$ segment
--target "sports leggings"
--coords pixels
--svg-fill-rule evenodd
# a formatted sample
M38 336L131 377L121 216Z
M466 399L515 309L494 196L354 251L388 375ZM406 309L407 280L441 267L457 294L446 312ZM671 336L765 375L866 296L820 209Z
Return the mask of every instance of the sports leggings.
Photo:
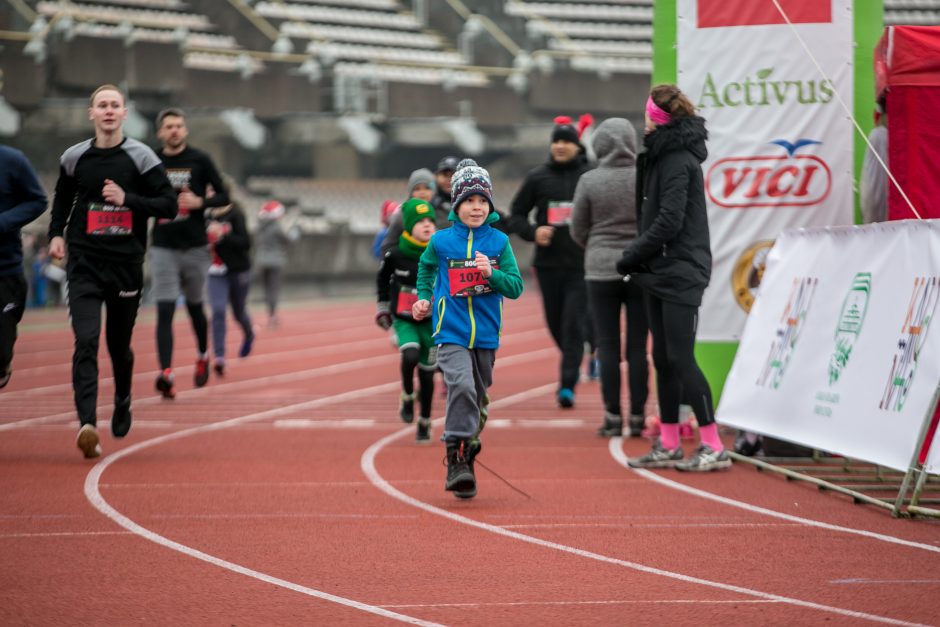
M694 349L698 318L698 307L673 303L661 299L646 292L646 299L648 318L653 340L653 359L657 372L657 383L662 423L677 424L679 419L679 405L684 402L692 406L699 426L705 426L714 422L712 395L707 380L696 362Z

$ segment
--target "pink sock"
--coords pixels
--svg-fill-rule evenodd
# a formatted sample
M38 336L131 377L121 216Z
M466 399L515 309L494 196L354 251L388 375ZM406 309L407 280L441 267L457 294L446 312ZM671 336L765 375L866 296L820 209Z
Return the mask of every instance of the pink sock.
M678 423L673 424L663 423L660 426L660 444L666 449L671 451L676 449L679 445L679 427Z
M716 452L722 451L725 447L719 437L717 424L713 423L699 428L699 432L702 443L706 444Z

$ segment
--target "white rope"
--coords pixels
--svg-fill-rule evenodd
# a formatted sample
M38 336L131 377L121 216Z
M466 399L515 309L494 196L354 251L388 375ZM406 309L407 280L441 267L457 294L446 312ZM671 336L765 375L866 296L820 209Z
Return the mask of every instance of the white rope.
M787 24L818 71L833 89L836 98L867 146L886 173L893 184L917 219L923 219L888 167L877 152L841 97L832 80L828 77L815 57L777 0L771 0Z

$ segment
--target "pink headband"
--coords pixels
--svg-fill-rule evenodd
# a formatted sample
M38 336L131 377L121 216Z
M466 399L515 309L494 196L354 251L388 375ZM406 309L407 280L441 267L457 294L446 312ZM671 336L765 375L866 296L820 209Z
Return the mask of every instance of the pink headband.
M646 111L651 121L658 125L668 124L672 120L672 116L655 104L655 103L650 95L646 103Z

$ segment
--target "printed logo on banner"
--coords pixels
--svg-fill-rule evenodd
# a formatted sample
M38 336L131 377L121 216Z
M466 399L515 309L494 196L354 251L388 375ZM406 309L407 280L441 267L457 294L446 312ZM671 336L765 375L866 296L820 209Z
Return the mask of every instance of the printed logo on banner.
M753 0L697 0L697 28L707 28L739 26L787 24L785 18L772 2L757 2ZM831 2L816 0L777 0L791 23L832 23L832 11Z
M710 70L706 75L696 107L703 109L712 108L751 106L788 106L828 104L834 100L834 89L828 81L815 79L799 80L771 77L776 68L770 67L758 70L753 78L749 74L742 80L732 80L723 84L718 83Z
M731 284L734 297L738 305L746 312L750 312L756 295L756 289L760 285L766 265L766 258L775 240L761 240L747 247L735 263L731 277Z
M775 140L769 143L779 145L787 151L787 156L773 155L726 157L718 160L710 167L705 179L706 193L710 201L718 206L729 209L740 209L760 207L805 207L821 204L828 196L832 187L832 175L829 167L824 160L814 155L795 155L796 151L805 146L822 144L817 140L799 139L793 143L783 140Z
M757 386L778 389L790 360L807 314L811 305L818 281L817 277L806 277L800 278L794 277L790 294L783 311L765 363L757 380Z
M829 370L829 385L831 386L837 382L849 360L854 345L861 331L867 310L872 281L871 272L859 272L854 278L848 294L845 296L835 334L835 350L830 359Z
M830 389L837 383L850 358L853 347L861 332L867 311L873 276L868 272L861 272L856 274L844 299L834 337L835 349L830 358L828 370ZM839 405L840 399L839 393L828 391L818 391L815 397L817 403L814 408L814 413L823 416L831 416L835 405Z
M937 276L932 277L917 277L914 282L911 298L908 305L896 351L893 358L887 384L879 408L885 410L901 412L905 403L915 376L919 354L927 335L934 313L940 292Z

